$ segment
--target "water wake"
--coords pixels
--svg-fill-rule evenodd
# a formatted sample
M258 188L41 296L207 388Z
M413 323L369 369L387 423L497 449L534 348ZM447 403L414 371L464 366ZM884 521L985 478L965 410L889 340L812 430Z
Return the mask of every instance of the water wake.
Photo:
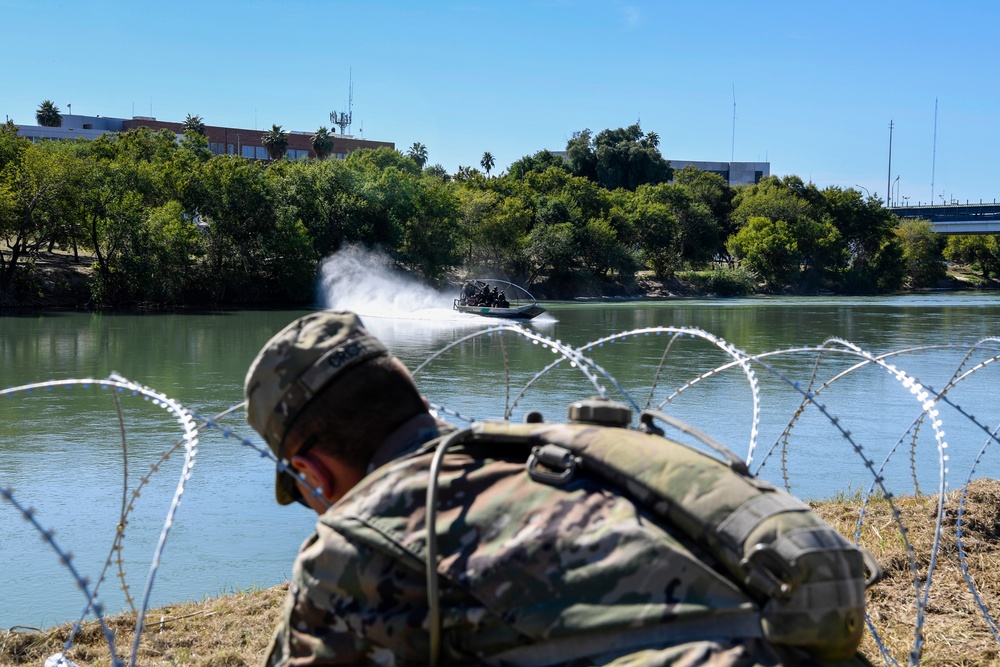
M389 257L383 253L368 250L360 246L348 246L322 261L320 268L320 305L326 310L351 310L367 318L380 318L456 322L465 322L475 325L483 325L483 318L458 312L453 309L454 294L441 292L421 283L395 269Z

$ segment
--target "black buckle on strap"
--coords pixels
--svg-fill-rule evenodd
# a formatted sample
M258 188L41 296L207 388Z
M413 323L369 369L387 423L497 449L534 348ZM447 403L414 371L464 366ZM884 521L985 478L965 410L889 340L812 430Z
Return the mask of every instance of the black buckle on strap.
M574 476L580 464L580 458L576 456L568 449L552 444L534 446L526 464L529 476L535 481L554 486L562 486L570 482Z

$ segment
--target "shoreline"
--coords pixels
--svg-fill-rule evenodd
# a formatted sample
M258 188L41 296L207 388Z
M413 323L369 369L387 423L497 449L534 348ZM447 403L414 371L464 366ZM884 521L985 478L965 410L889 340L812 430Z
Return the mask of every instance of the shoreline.
M6 302L0 297L0 314L31 311L172 312L180 311L207 312L255 309L266 310L313 306L315 299L292 303L228 303L224 304L182 303L166 306L145 306L139 303L131 307L97 309L92 307L92 299L89 290L92 256L81 254L77 260L70 251L58 249L51 252L41 252L36 262L36 291L32 297L18 302ZM600 286L586 285L582 294L565 299L541 297L540 301L561 301L585 303L618 303L632 301L661 301L695 299L725 299L775 296L828 297L884 296L939 293L1000 292L1000 280L985 281L967 266L948 266L948 277L938 287L909 289L890 293L869 295L826 291L803 293L788 289L774 292L758 289L745 294L723 295L701 289L679 275L668 279L657 279L647 271L636 273L634 285L637 292L599 294L593 293ZM460 270L445 284L457 291L462 283ZM622 286L614 286L611 291L620 291Z

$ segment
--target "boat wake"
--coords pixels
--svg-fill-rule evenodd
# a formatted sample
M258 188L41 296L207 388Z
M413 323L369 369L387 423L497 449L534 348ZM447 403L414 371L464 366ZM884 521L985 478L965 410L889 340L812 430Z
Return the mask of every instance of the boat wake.
M477 327L496 323L478 315L458 312L454 308L455 290L440 291L423 284L395 269L390 258L383 253L370 250L351 244L321 262L319 273L319 306L326 310L351 310L366 319L378 318L464 325Z
M348 246L321 262L319 274L319 294L321 308L328 310L349 310L368 318L383 318L447 322L452 324L460 321L481 326L483 318L458 312L453 309L454 295L436 290L420 283L395 269L385 254L368 250L358 246Z

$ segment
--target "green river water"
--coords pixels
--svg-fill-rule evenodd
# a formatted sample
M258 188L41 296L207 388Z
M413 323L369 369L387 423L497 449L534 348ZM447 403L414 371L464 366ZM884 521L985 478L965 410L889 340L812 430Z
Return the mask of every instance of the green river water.
M535 378L556 356L547 346L509 332L477 337L454 346L416 374L421 389L433 402L470 418L522 417L529 410L539 410L550 420L563 419L568 403L605 389L609 397L645 407L648 402L710 434L745 458L753 445L751 469L809 499L867 488L873 477L853 447L818 409L806 410L782 448L780 435L802 400L798 388L824 382L861 359L839 353L784 353L753 364L753 382L738 366L687 384L732 360L719 343L689 335L675 339L653 327L696 328L751 354L817 345L837 336L875 355L924 346L937 346L886 360L933 388L943 387L958 369L973 370L948 396L990 430L1000 421L993 350L978 350L966 359L969 347L1000 332L1000 294L933 294L876 298L773 298L545 304L549 312L526 326L527 331L576 347L632 329L640 334L594 347L585 354L602 369L595 382L567 362ZM41 387L0 397L0 486L36 515L93 585L98 579L116 534L124 494L143 487L129 514L121 554L128 587L137 604L182 471L183 451L158 464L182 432L165 410L127 392L120 394L121 425L113 393L96 383L89 388ZM113 371L160 392L203 415L214 415L240 402L246 368L265 340L305 310L167 314L9 313L0 318L0 389L72 378L107 378ZM150 600L157 605L278 583L287 578L298 546L315 519L301 507L280 508L273 502L273 464L235 438L203 429L192 469L166 543ZM907 429L920 412L920 402L894 374L874 366L852 372L823 391L819 401L877 467L897 448L885 468L887 483L896 493L935 492L943 478L954 488L968 477L1000 474L985 432L952 407L941 406L939 430L950 447L942 452L929 425L922 427L912 457ZM43 627L78 617L86 602L56 554L10 502L0 502L0 627ZM368 325L411 369L460 338L497 323L452 312L450 295L423 289L375 289L323 304L358 309ZM113 563L97 596L111 613L128 607ZM253 438L241 411L223 420L239 436ZM758 422L754 421L753 383L759 387Z

